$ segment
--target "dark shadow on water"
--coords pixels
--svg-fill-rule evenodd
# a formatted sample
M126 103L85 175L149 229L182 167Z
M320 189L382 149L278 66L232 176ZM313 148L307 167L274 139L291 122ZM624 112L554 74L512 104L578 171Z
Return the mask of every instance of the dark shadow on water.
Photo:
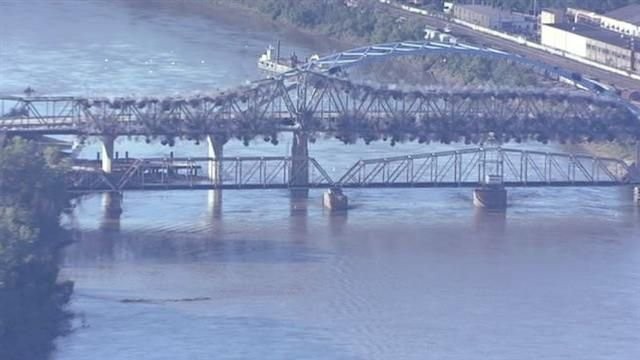
M309 200L307 197L291 196L290 199L290 203L289 230L291 235L291 239L295 242L304 242L308 234L308 220Z
M223 214L223 190L208 190L207 193L207 204L210 217L214 219L218 219L222 218Z
M339 211L331 211L325 209L325 212L328 218L329 225L330 229L331 236L341 236L344 232L347 225L348 220L348 216L349 210Z
M122 206L123 198L122 194L114 192L107 192L102 194L101 204L102 206L102 216L99 228L105 232L112 232L116 233L120 231L120 221L123 210Z
M288 240L281 237L274 239L260 239L258 234L253 234L249 236L245 234L223 234L213 237L203 234L166 233L122 232L117 235L96 231L85 231L80 233L77 240L65 251L67 264L93 264L97 261L102 262L131 262L146 261L155 263L292 263L321 261L326 254L307 245L302 241Z
M203 254L206 261L231 263L290 263L313 262L320 261L324 258L326 254L308 247L299 243L290 243L278 241L262 240L232 240L215 243L211 246L207 254Z
M507 209L501 210L491 210L483 208L474 207L473 216L474 231L479 235L487 237L491 237L500 238L504 237L506 228L506 222Z

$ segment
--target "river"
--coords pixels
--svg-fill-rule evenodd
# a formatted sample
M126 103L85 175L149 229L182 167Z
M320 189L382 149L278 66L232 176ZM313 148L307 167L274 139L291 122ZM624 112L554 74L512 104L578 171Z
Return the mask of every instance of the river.
M321 208L320 192L312 191L308 201L291 201L285 191L225 191L221 204L207 191L126 192L119 220L105 215L100 194L84 199L66 221L77 240L66 249L62 275L76 284L70 309L76 314L73 333L58 340L53 360L113 359L640 359L640 211L632 202L631 190L613 188L555 189L511 189L506 213L484 213L473 208L469 189L348 190L353 208L345 215L332 216ZM209 13L156 1L2 0L0 8L0 93L18 93L28 85L44 95L166 95L205 92L260 78L255 59L269 43L282 38L286 54L295 49L301 56L332 51L332 45L234 13ZM309 151L334 176L361 158L436 151L457 146L405 144L392 147L385 143L347 146L333 140L320 140ZM115 146L134 157L152 155L200 156L207 153L202 146L180 141L174 149L123 138ZM231 143L225 147L225 155L286 154L289 139L282 137L280 145ZM88 144L81 156L95 158L97 143ZM532 149L546 148L537 144L525 144Z

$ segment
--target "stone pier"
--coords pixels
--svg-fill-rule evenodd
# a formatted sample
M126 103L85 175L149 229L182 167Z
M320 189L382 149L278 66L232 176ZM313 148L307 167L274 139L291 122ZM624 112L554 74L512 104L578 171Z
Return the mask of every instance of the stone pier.
M291 156L292 160L290 178L290 186L296 188L303 188L301 189L291 189L291 195L295 197L308 197L309 190L305 188L309 185L309 163L308 158L309 154L308 147L308 136L302 132L294 132L291 150Z
M102 136L102 146L101 155L102 169L104 173L110 174L112 173L113 167L115 136Z
M208 165L208 169L207 174L212 183L217 185L222 184L223 179L222 176L223 175L222 168L223 148L225 141L221 138L217 136L212 135L208 135L207 139L208 159L209 157Z
M323 206L327 209L334 211L344 211L348 209L348 200L347 196L343 194L342 189L335 187L337 188L331 188L323 194Z
M483 208L491 210L501 210L506 209L507 205L507 193L506 189L502 186L483 186L478 188L474 189L473 194L473 202L476 207Z

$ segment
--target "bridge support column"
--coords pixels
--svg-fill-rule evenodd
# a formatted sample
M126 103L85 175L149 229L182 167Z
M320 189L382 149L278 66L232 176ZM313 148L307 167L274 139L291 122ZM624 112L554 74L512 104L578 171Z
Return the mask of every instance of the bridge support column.
M502 186L485 186L474 189L473 194L473 202L476 207L488 209L493 210L501 210L506 209L507 205L507 193L506 189Z
M223 148L225 141L221 138L217 136L212 135L208 135L207 139L208 159L209 157L208 166L208 170L207 174L210 181L215 185L221 185L223 180L222 177L222 168Z
M324 207L332 211L344 211L348 209L348 200L347 196L343 194L342 189L338 188L331 188L325 192L323 196L323 203Z
M102 169L104 173L111 174L112 172L112 165L114 157L114 152L115 136L102 136L102 148L101 155Z
M636 203L636 204L640 206L640 186L635 186L634 189L634 200Z
M290 190L293 197L308 197L309 190L307 188L309 184L308 137L304 132L294 132L291 151L292 164L291 162L290 186L296 189Z

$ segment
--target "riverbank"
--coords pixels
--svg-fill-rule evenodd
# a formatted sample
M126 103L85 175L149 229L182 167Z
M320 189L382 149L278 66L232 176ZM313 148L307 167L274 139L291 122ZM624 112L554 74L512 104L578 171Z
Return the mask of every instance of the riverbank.
M178 11L192 15L199 15L226 24L238 25L250 31L263 31L280 33L283 39L299 39L317 52L323 54L351 48L368 43L364 39L353 36L334 36L318 29L304 27L282 18L278 18L263 12L255 6L249 6L249 2L245 1L221 0L182 0L178 2L168 2L160 0L150 0L151 4L155 3L170 7Z
M294 7L290 2L279 0L266 0L262 1L248 0L205 0L204 3L208 3L214 7L237 10L279 23L316 36L323 36L334 41L345 44L356 45L405 40L417 40L422 38L424 25L422 21L414 18L410 19L391 16L386 12L370 5L362 5L358 7L336 6L328 6L325 2L307 1L296 2Z

